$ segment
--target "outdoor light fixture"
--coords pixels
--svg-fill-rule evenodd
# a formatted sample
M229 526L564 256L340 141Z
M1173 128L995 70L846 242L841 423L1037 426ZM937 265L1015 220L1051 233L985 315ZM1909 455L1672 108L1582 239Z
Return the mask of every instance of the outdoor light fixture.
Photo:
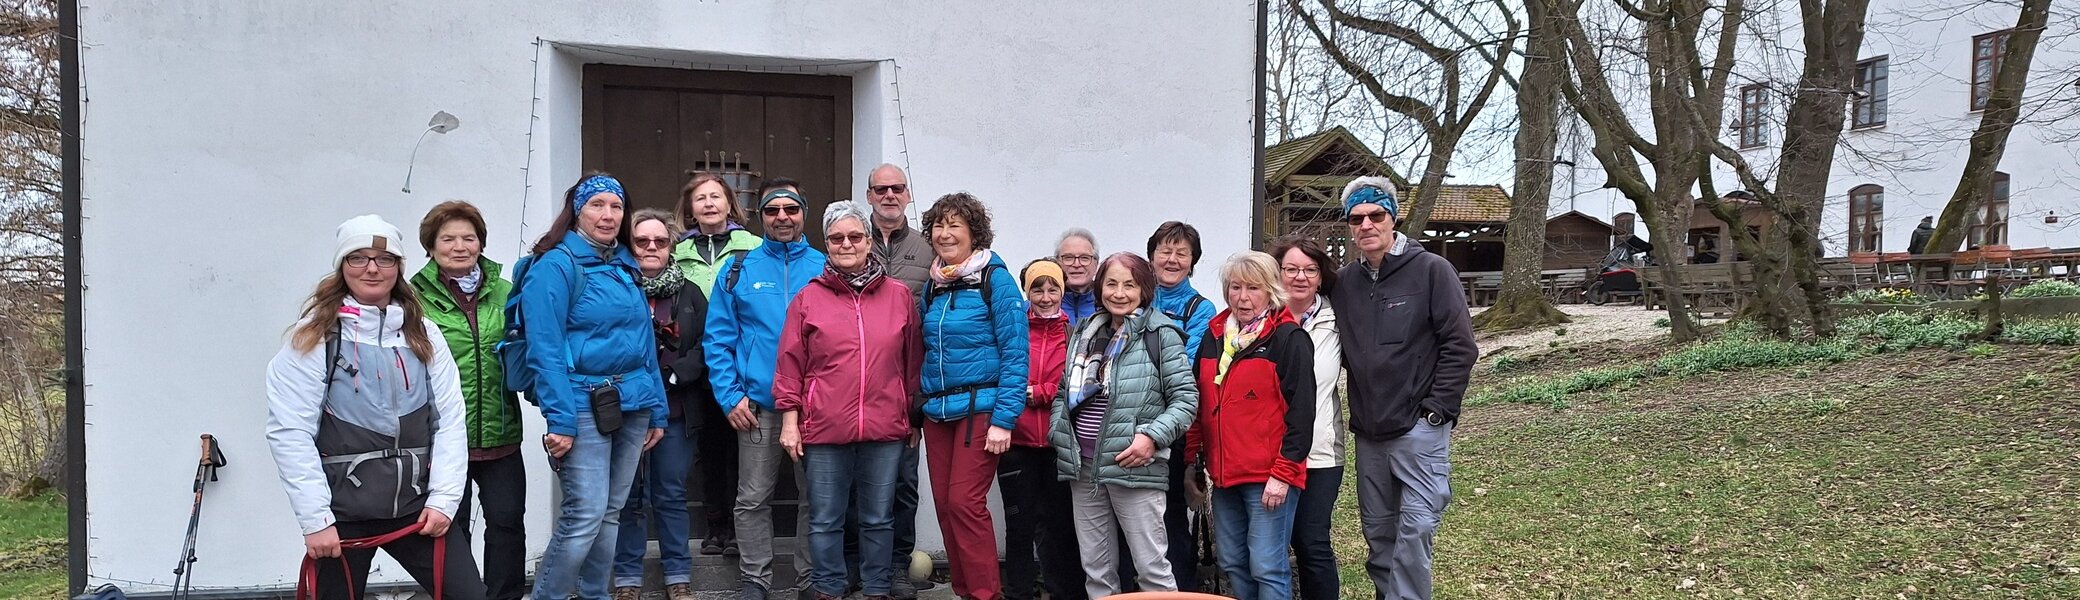
M438 111L430 120L427 126L415 144L408 163L408 172L402 191L408 194L412 192L410 185L412 175L415 168L416 154L426 138L428 133L439 133L443 134L459 128L459 119L446 111Z

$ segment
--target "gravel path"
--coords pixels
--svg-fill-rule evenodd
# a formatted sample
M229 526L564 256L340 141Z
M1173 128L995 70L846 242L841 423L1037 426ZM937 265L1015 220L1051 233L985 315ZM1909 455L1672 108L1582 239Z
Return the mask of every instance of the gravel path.
M1668 334L1668 328L1654 324L1667 314L1662 311L1649 311L1635 305L1598 305L1560 305L1560 309L1571 317L1572 322L1557 326L1520 330L1499 334L1478 334L1477 339L1483 358L1503 353L1521 353L1608 342L1630 342ZM1476 315L1485 307L1473 309Z

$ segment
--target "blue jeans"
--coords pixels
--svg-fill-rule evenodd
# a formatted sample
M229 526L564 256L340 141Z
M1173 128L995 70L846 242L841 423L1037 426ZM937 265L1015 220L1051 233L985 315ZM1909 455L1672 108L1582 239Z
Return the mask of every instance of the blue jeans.
M1276 508L1267 509L1262 503L1264 484L1256 483L1213 489L1211 496L1220 565L1229 578L1235 597L1241 600L1284 599L1291 597L1292 574L1288 553L1294 520L1302 490L1295 488L1289 490L1286 500Z
M561 500L549 544L536 568L535 600L565 600L574 590L582 600L597 600L609 598L609 576L619 530L619 516L629 492L648 430L649 408L624 413L624 426L610 436L600 434L588 410L578 410L577 431L572 447L561 460L551 459L551 465L557 474Z
M618 587L641 587L643 578L644 558L649 532L645 526L646 507L655 518L656 537L659 541L661 569L666 585L691 583L692 561L689 545L691 525L685 484L695 457L696 439L683 420L669 420L663 438L645 455L631 490L620 526L613 571L613 586Z
M848 515L857 510L861 583L866 596L889 594L894 566L888 561L894 541L893 512L898 469L905 442L862 442L838 445L807 444L803 447L810 529L808 543L812 565L811 584L822 593L843 597L848 590L844 537Z

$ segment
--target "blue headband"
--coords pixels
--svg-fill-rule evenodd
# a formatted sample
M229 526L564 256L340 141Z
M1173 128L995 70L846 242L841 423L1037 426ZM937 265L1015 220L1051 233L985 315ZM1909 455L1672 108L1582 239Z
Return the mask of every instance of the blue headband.
M783 188L778 188L766 193L760 201L760 210L762 211L767 204L777 199L784 198L791 199L795 201L799 204L805 205L807 203L796 192Z
M1366 185L1352 192L1344 201L1344 212L1347 217L1357 205L1370 203L1382 206L1390 216L1398 221L1398 203L1390 191L1375 186Z
M610 176L602 175L593 175L581 181L578 185L572 200L574 212L581 211L586 203L594 196L603 193L612 193L619 197L626 203L627 198L622 185L619 181Z

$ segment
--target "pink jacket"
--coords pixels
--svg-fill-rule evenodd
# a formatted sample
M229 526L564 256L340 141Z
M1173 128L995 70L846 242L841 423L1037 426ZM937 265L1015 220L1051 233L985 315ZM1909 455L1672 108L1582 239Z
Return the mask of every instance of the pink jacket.
M911 432L910 412L924 352L915 298L902 282L883 276L856 293L839 277L829 272L815 279L791 301L782 333L773 387L777 411L799 410L804 444L841 444L906 440Z

